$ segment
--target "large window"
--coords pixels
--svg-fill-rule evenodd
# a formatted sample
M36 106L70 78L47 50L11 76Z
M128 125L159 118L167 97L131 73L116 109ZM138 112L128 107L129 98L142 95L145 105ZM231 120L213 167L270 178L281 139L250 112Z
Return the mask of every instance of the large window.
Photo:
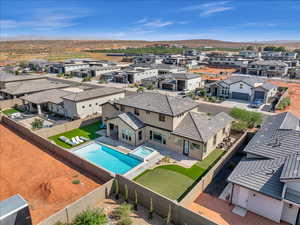
M142 136L142 131L139 131L138 134L138 140L142 140L143 139Z
M154 131L150 131L150 140L152 140L158 143L162 144L166 144L166 140L165 136L159 133Z
M183 145L183 139L178 137L176 137L175 140L175 144L181 146Z
M191 143L191 148L194 150L201 150L201 145L196 143Z
M164 122L165 122L165 115L161 114L159 114L159 121Z
M128 130L127 129L123 129L122 132L122 137L124 140L131 141L132 140L131 136L131 132Z

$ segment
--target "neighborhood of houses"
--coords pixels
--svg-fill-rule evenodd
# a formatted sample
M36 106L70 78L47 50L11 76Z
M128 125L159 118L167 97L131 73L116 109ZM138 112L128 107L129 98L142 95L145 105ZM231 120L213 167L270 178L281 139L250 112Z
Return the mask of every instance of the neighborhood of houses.
M41 59L30 60L26 65L3 67L0 72L0 131L1 163L8 172L1 177L6 183L0 203L0 223L5 225L20 224L28 225L37 224L42 225L71 224L72 220L91 207L105 207L104 213L111 213L113 205L134 204L131 212L136 215L124 218L130 222L117 224L174 224L178 225L223 224L251 225L256 224L285 224L300 225L300 111L299 104L300 86L295 79L300 78L300 65L295 52L242 50L237 54L207 53L188 48L182 55L159 55L149 54L124 56L127 62L114 62L84 58L53 62ZM28 181L19 174L23 167L27 171L32 171ZM205 199L208 195L215 200L215 206ZM120 220L123 215L118 217L109 216L110 221ZM219 71L218 73L204 72L204 68ZM23 156L11 159L12 154ZM224 206L222 210L216 210L219 205ZM55 177L64 172L64 177ZM12 166L17 167L15 171L11 171ZM114 201L109 207L107 201ZM65 189L62 197L58 194ZM62 186L54 181L62 181Z

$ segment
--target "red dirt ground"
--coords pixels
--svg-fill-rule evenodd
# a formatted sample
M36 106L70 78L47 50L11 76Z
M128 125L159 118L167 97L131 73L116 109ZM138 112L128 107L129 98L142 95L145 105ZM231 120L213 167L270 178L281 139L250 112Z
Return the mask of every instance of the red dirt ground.
M19 193L29 202L33 224L36 224L42 220L96 188L101 185L61 162L57 160L26 140L16 134L9 129L0 124L0 201L1 201L15 194ZM80 184L71 184L74 179L80 180Z
M284 87L288 87L288 92L291 100L291 104L284 110L278 110L278 112L283 112L287 111L291 112L300 117L300 83L289 83L281 81L274 81L270 80L270 82L276 85Z
M227 72L229 74L233 73L238 70L230 68L222 68L206 67L202 67L204 68L194 69L190 70L190 72L206 73L213 74L220 74L222 71L222 73L226 73Z

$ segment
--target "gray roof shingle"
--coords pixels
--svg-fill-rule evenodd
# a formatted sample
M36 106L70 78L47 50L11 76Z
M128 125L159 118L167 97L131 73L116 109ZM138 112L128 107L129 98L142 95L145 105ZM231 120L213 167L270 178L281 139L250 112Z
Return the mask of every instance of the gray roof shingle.
M291 154L288 156L284 165L282 173L280 178L281 180L288 179L300 179L300 150L299 152Z
M132 128L135 130L142 128L146 125L145 124L131 113L132 112L125 112L127 113L122 113L118 115L118 119L119 118L127 124Z
M217 132L225 127L233 121L233 118L231 117L227 114L223 112L220 113L212 117L202 114L194 112L189 112L183 119L173 132L173 134L181 136L195 140L200 141L205 143L206 142L216 134Z
M263 124L261 128L251 140L245 148L244 151L252 154L267 158L275 159L276 158L285 158L289 155L296 152L300 151L300 141L299 118L289 112L285 112L274 116L269 116Z
M199 104L198 103L191 100L179 98L167 95L165 95L158 93L149 92L145 92L145 93L129 96L123 99L116 100L115 103L136 108L154 112L172 116L176 116L192 109L198 106Z
M263 159L258 160L256 159L249 159L243 158L233 171L228 178L228 181L248 188L255 191L259 192L277 199L281 199L283 188L283 183L280 182L280 177L282 169L284 162L284 158L276 159L271 159L267 160Z
M35 104L40 104L50 102L56 104L63 102L62 96L63 97L72 94L72 92L67 91L59 89L55 89L51 90L48 90L32 94L24 96L23 96L20 98L26 101L31 102Z

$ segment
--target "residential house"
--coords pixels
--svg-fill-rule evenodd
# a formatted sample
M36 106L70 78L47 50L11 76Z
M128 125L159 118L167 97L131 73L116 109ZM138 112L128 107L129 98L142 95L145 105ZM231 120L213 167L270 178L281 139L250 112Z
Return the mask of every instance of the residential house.
M170 96L157 93L145 92L145 93L129 96L125 98L105 103L102 111L103 119L107 126L107 136L124 142L134 146L140 145L146 142L151 145L155 145L201 160L207 156L212 151L222 142L224 138L229 136L231 125L233 119L225 113L220 113L214 116L209 116L205 114L198 112L198 103L190 100Z
M145 54L143 55L134 57L133 59L133 63L135 64L139 64L143 63L148 64L161 64L163 60L163 58L159 56L151 54Z
M287 61L291 61L296 60L297 56L297 53L295 52L284 52L268 51L263 51L261 54L262 59L267 60L276 60Z
M243 50L239 52L239 55L244 58L249 59L260 59L261 57L261 52L253 50Z
M261 128L250 141L244 150L248 156L242 159L228 178L228 182L232 183L231 203L238 206L277 222L283 221L295 225L300 225L300 130L300 119L289 112L279 114L267 117Z
M71 118L84 118L93 114L102 112L102 104L103 104L111 100L116 100L125 97L125 92L123 89L106 87L104 88L97 88L67 95L62 97L65 110L66 111L65 116Z
M185 90L187 91L191 91L202 86L202 81L201 76L191 73L172 73L168 74L160 75L159 76L147 78L142 80L142 82L143 86L147 87L151 85L152 85L157 88L166 90L181 91Z
M247 66L248 62L248 60L237 56L230 56L224 55L226 56L219 55L215 55L217 56L212 56L208 58L209 65L214 66L224 67L237 68L243 67Z
M206 85L208 94L212 96L222 97L227 98L242 100L251 102L258 99L264 101L262 102L267 103L277 94L277 86L263 79L257 77L247 76L232 76L224 80L220 80Z
M288 72L288 65L285 63L281 61L271 60L262 60L258 61L250 62L247 67L247 74L255 75L259 76L276 77L283 77L287 76Z

